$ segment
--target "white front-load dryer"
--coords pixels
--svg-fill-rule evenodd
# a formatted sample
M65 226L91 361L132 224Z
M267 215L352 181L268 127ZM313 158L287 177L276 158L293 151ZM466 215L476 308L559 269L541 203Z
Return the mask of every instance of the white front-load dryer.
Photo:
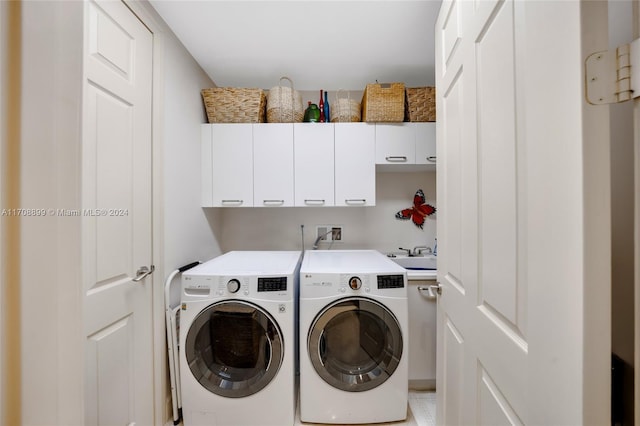
M343 424L392 422L406 419L408 403L408 348L407 279L406 270L375 250L327 250L323 251L306 251L300 270L300 414L302 422Z
M184 426L207 425L278 425L293 425L296 408L296 329L295 311L301 255L300 251L232 251L202 264L184 273L182 279L180 349L180 377Z

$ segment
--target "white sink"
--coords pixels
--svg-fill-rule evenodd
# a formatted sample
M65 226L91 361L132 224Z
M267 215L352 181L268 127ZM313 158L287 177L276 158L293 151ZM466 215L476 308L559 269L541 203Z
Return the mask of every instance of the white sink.
M390 257L390 259L406 269L411 270L437 270L437 257L432 255L418 256L412 256L412 257L401 255L397 255L394 257Z

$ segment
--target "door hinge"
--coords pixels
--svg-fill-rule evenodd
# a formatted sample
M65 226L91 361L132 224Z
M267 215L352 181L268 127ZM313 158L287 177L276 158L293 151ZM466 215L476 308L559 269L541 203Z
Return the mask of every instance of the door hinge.
M640 39L636 39L630 43L622 45L614 49L594 53L588 56L585 62L586 94L587 102L594 105L599 105L624 102L634 98L640 96Z

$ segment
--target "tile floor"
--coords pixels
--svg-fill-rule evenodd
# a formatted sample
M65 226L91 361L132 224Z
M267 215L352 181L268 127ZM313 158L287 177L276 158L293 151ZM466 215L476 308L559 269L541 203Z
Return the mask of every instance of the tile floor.
M410 410L415 420L415 424L418 426L435 426L436 422L436 395L435 391L409 391L409 402Z

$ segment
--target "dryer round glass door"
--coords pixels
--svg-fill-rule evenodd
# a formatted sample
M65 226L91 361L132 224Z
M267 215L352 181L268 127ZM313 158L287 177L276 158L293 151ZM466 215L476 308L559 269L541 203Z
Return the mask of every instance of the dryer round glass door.
M316 372L329 384L338 389L353 392L365 391L381 385L394 373L401 359L403 350L403 340L400 326L395 316L383 305L373 300L356 297L336 301L323 309L315 319L308 333L308 350L312 364Z
M196 317L187 333L184 350L187 362L193 375L208 390L218 395L235 398L248 396L258 392L268 384L276 375L282 363L284 351L284 345L281 332L275 320L261 308L251 303L234 300L226 300L209 306Z

